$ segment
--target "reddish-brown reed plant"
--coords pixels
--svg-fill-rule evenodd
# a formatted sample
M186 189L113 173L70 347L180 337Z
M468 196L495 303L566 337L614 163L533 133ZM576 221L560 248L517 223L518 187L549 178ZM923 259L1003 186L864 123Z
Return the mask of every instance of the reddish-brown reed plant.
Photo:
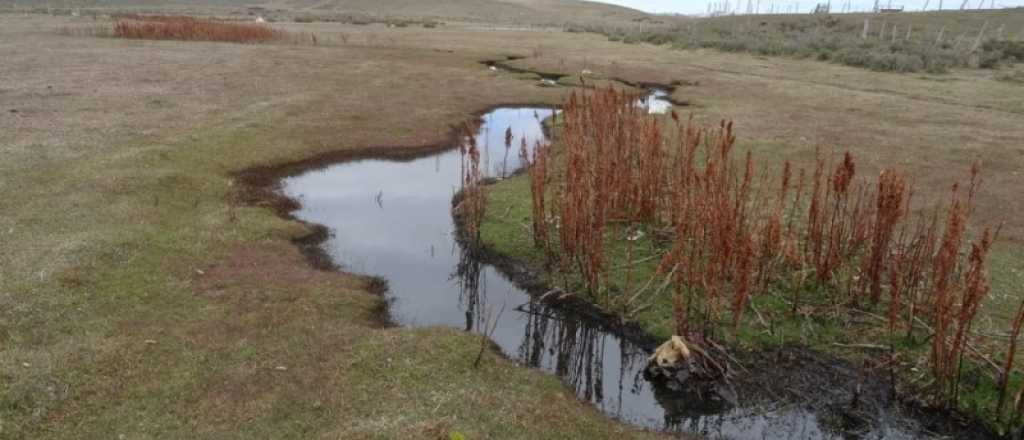
M548 240L548 225L546 203L545 204L548 178L548 168L550 145L538 143L534 146L534 157L531 165L527 160L523 163L530 165L529 172L531 185L532 205L532 232L535 246L544 250L550 256L550 246ZM526 146L524 138L521 155L526 156Z
M559 220L563 267L576 266L582 275L587 288L593 294L602 293L601 278L605 260L604 237L609 221L653 220L665 198L662 175L665 165L662 160L663 146L659 124L644 114L631 95L610 89L582 94L573 93L565 104L563 114L564 127L563 133L566 150L566 167L564 183L559 192L560 216Z
M911 230L909 234L903 233L897 246L892 269L898 272L889 276L898 279L900 291L896 293L902 297L907 305L907 329L906 338L911 339L913 335L913 331L917 318L921 292L925 290L928 277L926 271L930 269L932 261L939 238L939 216L940 210L936 208L933 215L929 217L923 214L913 226L905 226L903 230Z
M472 127L467 125L465 128L466 140L464 144L460 145L461 161L461 183L462 189L461 198L456 208L456 212L464 223L468 239L474 244L479 243L482 223L486 212L486 197L483 173L480 162L480 154Z
M946 364L951 367L955 364L957 368L952 393L953 403L955 404L959 391L959 380L966 340L971 326L981 304L990 291L985 262L994 237L991 229L986 228L979 240L971 245L971 250L967 262L967 269L964 279L957 321L957 328L951 344Z
M113 26L113 36L120 38L138 39L205 41L212 41L242 43L258 43L285 38L285 33L262 24L252 23L237 23L178 16L139 16L118 20Z
M935 327L931 358L933 372L944 392L951 389L971 324L989 287L983 265L993 237L987 231L965 262L960 255L975 190L980 182L978 166L972 168L971 188L964 201L955 189L943 223L940 211L908 221L913 191L899 170L882 170L875 189L856 178L856 162L848 151L835 166L819 152L813 173L800 172L795 186L791 164L783 165L774 201L753 192L771 185L754 185L756 164L750 152L742 160L734 157L735 138L731 123L724 122L714 129L703 128L672 113L674 125L665 127L637 106L633 97L616 89L571 94L565 103L563 115L564 172L560 184L549 190L550 152L538 145L531 174L535 244L546 247L549 222L557 225L561 270L579 272L587 289L609 306L613 301L602 282L605 276L605 234L622 224L627 233L643 227L669 239L653 277L662 277L661 288L649 289L654 278L632 289L633 244L626 250L626 298L620 303L628 305L647 292L663 292L670 284L677 334L691 334L695 318L704 323L704 332L713 331L723 309L731 308L732 327L738 332L745 310L758 286L795 274L793 309L800 307L799 292L809 275L836 305L869 296L873 305L879 302L888 288L888 326L893 338L905 309L909 338L920 308Z
M1014 359L1018 340L1022 326L1024 326L1024 299L1019 306L1012 324L1007 352L1004 360L1001 374L999 380L999 397L997 407L997 417L1002 417L1010 376L1013 370Z
M934 327L934 334L932 342L931 361L933 372L941 390L947 390L952 376L952 367L946 362L950 359L948 344L949 333L955 311L954 294L955 273L958 263L958 255L965 230L966 210L958 196L958 185L954 185L952 201L948 211L945 227L940 246L933 263L933 299L932 316Z
M886 169L881 172L878 181L878 188L876 197L875 218L872 228L871 247L863 272L869 289L872 303L878 304L882 290L882 280L886 263L886 259L890 253L890 243L904 211L903 205L906 188L905 180L899 173L892 169ZM897 295L892 298L895 309L890 311L890 321L895 321L895 316L898 312L900 286L897 281L892 292Z

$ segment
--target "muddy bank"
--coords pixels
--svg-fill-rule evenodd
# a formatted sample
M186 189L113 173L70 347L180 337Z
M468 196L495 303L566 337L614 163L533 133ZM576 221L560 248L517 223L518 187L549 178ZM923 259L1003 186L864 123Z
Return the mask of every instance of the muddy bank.
M658 96L676 108L688 107L692 105L689 101L674 100L673 96L678 87L685 85L696 85L696 83L688 83L677 79L668 83L663 83L648 81L635 81L617 76L603 78L594 79L602 79L640 90L657 90L664 91L664 96ZM565 78L578 77L582 80L588 77L578 74L569 74L562 72L545 71L533 69L516 67L508 63L526 58L519 56L509 56L503 59L494 59L479 61L483 65L511 73L535 75L542 79L556 83ZM573 87L590 88L594 87L584 83Z

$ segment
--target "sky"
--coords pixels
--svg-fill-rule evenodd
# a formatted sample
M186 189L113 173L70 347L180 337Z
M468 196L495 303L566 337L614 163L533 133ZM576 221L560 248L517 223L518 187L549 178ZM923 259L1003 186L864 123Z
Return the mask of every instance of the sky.
M714 2L724 2L725 0L591 0L601 2L621 5L649 12L662 13L701 14L706 13L709 1ZM778 9L782 4L786 7L798 7L801 12L807 12L818 2L825 3L829 0L759 0L764 13L771 3L775 3ZM928 2L928 9L936 9L940 0L892 0L892 5L896 7L903 6L909 10L920 10ZM1024 6L1024 0L994 0L995 7L1005 7ZM874 0L849 0L854 8L860 10L869 9L874 5ZM959 8L963 0L942 0L945 9ZM848 0L832 0L833 12ZM734 6L737 1L741 2L740 10L745 11L747 0L727 0ZM968 0L972 7L977 7L980 0ZM890 0L880 0L883 6L887 5ZM986 9L992 0L984 0ZM758 0L752 0L755 5Z

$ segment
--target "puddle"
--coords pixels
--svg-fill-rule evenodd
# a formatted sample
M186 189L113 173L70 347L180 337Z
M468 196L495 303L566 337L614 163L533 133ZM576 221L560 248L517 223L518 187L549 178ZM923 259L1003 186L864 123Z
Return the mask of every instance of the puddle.
M653 89L652 92L640 101L640 105L645 106L650 114L663 114L668 112L672 109L671 96L667 90L661 89Z
M457 244L451 210L452 198L460 186L460 152L456 148L411 161L361 160L342 163L284 179L282 192L302 203L293 216L308 222L325 225L333 234L321 246L345 270L382 276L388 280L391 318L404 326L451 326L479 333L489 315L497 315L503 309L492 337L507 356L516 361L556 375L581 398L613 417L638 425L659 430L702 433L712 438L753 439L928 438L911 429L893 429L894 422L852 433L838 432L810 406L752 405L741 392L738 407L705 401L696 396L681 396L654 386L642 376L648 354L643 348L563 309L544 306L492 266L473 259ZM507 175L520 167L518 147L523 138L529 146L546 139L541 121L556 112L546 108L499 108L483 116L477 139L482 151L482 162L493 177ZM645 100L653 113L669 109L665 91L656 91ZM511 152L504 147L505 130L511 126L513 137Z

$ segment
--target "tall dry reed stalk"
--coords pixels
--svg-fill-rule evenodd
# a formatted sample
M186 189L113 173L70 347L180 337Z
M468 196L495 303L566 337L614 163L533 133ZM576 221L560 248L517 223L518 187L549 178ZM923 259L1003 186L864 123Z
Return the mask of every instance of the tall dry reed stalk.
M465 142L460 145L461 161L461 198L455 210L464 223L467 237L472 243L479 243L481 227L486 211L486 197L483 170L481 166L481 156L472 127L466 125L465 130Z

